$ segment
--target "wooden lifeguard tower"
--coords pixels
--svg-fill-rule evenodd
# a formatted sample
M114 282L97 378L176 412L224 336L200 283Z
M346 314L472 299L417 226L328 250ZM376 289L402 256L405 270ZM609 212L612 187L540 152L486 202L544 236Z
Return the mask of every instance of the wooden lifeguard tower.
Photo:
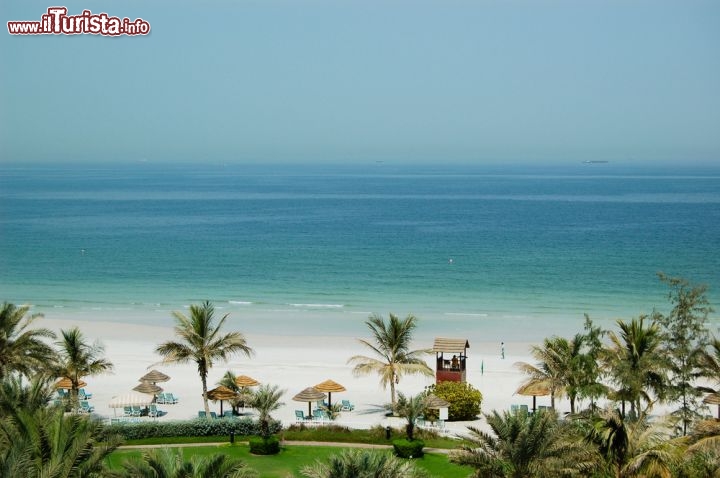
M467 355L466 351L469 347L469 342L465 339L439 338L435 338L432 351L436 353L436 384L444 381L461 382L466 382L466 363Z

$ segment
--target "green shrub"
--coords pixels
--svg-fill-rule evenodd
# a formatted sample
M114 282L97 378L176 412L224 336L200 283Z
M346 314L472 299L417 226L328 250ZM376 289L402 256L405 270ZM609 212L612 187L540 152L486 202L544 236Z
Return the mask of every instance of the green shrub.
M250 436L260 434L260 429L258 423L249 419L219 419L215 420L203 419L196 419L185 421L170 421L124 422L110 425L104 428L105 435L119 434L126 440L132 440L149 438L168 437L226 436L232 432L237 436ZM270 427L271 433L277 433L283 428L279 421L272 421Z
M269 437L265 439L255 436L249 439L250 452L255 455L273 455L279 453L280 449L280 444L278 438L274 436Z
M393 447L396 455L402 458L418 458L424 455L423 449L425 445L424 441L416 439L412 441L408 441L407 439L399 439L393 441Z
M430 387L430 392L450 403L448 421L463 421L476 419L481 410L482 394L469 383L444 381Z

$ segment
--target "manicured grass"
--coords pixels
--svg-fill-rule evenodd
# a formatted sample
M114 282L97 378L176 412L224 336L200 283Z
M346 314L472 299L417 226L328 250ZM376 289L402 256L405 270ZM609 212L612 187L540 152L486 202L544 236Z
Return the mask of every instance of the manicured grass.
M304 466L313 464L316 460L325 461L332 455L341 452L344 448L316 446L294 446L290 445L283 448L280 454L273 456L255 456L250 454L248 446L244 444L237 444L233 446L227 445L216 447L192 447L182 448L186 460L193 456L208 456L219 452L242 459L250 467L258 471L263 478L277 478L300 477L300 471ZM472 473L472 468L459 466L450 463L445 455L426 454L424 458L413 460L416 466L426 469L433 477L446 478L466 478ZM123 460L141 455L141 450L118 450L111 455L108 460L110 467L116 469L120 467ZM377 450L378 453L391 453L390 450Z
M151 445L174 444L210 443L222 443L229 442L229 436L223 435L219 436L210 436L188 437L160 437L131 440L127 440L122 444L127 445ZM236 437L236 441L247 441L247 437Z

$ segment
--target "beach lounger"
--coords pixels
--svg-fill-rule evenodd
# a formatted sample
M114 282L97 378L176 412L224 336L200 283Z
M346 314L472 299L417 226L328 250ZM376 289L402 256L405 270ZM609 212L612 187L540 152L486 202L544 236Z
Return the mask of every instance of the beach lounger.
M159 411L156 404L150 404L149 407L148 416L153 418L158 417L160 412Z
M124 416L126 417L130 417L133 415L133 411L131 406L126 406L123 408L124 412Z
M520 406L520 411L524 412L525 414L529 414L529 410L528 405L523 405L525 404L521 405Z
M307 420L302 410L295 410L296 422L303 422Z
M87 401L84 400L80 402L80 408L79 410L84 413L90 413L94 411L94 407L90 405Z
M212 411L210 413L210 418L213 419L217 419L218 417L216 412Z
M328 415L322 410L318 408L317 407L314 411L313 409L313 414L312 419L315 421L319 422L323 422L327 420L329 420L329 415Z
M92 399L92 393L87 393L84 388L82 388L78 390L78 396L80 400Z
M158 393L156 396L155 402L158 404L166 404L165 393Z
M223 414L223 417L226 418L230 418L230 419L234 418L234 415L232 410L225 410Z
M179 400L179 398L174 396L172 393L165 393L165 403L168 404L177 404Z
M140 417L142 414L142 410L140 406L132 406L132 416L135 417Z
M355 406L348 400L342 400L342 410L345 411L350 411L354 410Z

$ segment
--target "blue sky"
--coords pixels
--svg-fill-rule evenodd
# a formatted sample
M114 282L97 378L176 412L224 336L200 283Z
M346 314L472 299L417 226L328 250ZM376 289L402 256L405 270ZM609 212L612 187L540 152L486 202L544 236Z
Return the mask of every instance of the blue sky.
M194 160L304 162L313 161L419 161L493 162L609 160L614 161L720 161L720 1L473 0L401 1L345 0L232 1L92 0L44 3L33 0L3 0L0 6L4 32L0 37L0 161L167 161ZM153 32L147 37L55 36L11 36L4 27L8 20L38 20L49 6L66 5L72 15L85 9L149 21Z

